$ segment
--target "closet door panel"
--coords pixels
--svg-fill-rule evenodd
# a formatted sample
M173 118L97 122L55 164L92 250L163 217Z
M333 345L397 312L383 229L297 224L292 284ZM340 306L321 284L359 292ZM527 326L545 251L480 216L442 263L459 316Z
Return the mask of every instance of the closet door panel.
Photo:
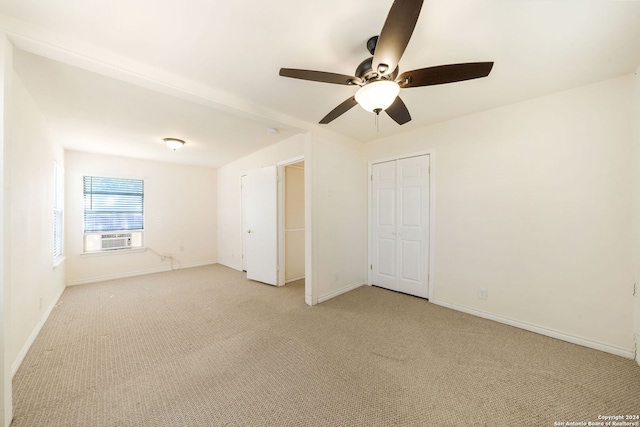
M397 291L397 268L396 264L397 254L396 238L397 216L396 199L397 201L396 168L395 162L373 164L372 173L372 253L375 260L372 264L372 280L374 285Z
M428 261L429 195L429 156L423 156L415 157L397 160L397 191L399 199L397 203L398 209L399 223L397 229L398 246L402 249L398 251L397 265L399 269L397 291L427 298L428 294Z

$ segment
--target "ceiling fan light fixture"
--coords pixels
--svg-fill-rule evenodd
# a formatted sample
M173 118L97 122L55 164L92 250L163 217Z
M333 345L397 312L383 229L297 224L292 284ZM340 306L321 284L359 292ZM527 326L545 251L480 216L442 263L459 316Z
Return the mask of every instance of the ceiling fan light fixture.
M181 148L182 148L185 143L185 141L180 139L174 138L164 138L163 140L169 148L175 151Z
M356 92L355 97L356 100L361 107L367 111L372 112L376 110L385 110L394 102L400 91L400 87L395 81L387 80L377 80L369 83L362 87Z

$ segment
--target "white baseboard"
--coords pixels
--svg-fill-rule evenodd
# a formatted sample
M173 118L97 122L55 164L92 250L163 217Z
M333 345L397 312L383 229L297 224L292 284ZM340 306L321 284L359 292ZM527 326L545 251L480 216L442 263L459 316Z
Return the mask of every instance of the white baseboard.
M48 319L52 311L57 304L65 289L63 286L59 291L54 297L52 301L47 309L44 313L31 334L15 360L12 365L11 374L12 379L17 372L32 345L42 329L42 328Z
M485 312L468 307L432 299L432 303L458 311L495 321L522 329L590 348L602 351L630 359L634 359L634 350L603 343L563 332L505 317Z
M344 288L335 291L330 293L323 296L318 297L318 303L321 303L326 301L337 296L355 289L365 284L365 282L357 282L357 283L347 286Z
M217 264L217 261L211 261L206 261L187 264L183 264L178 268L172 268L168 266L155 269L141 270L132 272L128 272L111 275L93 277L74 281L67 282L65 286L73 286L94 283L103 281L119 279L144 275L165 272L174 270L197 267L208 265Z

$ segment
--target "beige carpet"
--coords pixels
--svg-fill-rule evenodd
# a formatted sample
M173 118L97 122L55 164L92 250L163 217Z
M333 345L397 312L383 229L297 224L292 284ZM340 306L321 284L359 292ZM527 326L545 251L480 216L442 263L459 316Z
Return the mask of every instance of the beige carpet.
M553 426L555 422L598 421L598 415L640 414L640 367L633 361L506 326L430 304L424 300L372 287L362 287L312 308L305 305L303 283L297 282L280 289L246 280L242 273L216 265L67 288L14 379L14 427L96 426Z

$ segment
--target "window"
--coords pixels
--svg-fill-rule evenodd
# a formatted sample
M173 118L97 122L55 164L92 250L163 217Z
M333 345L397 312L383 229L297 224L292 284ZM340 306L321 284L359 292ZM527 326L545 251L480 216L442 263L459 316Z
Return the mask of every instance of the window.
M53 180L54 184L53 193L53 262L55 266L59 265L64 259L63 232L64 218L63 212L64 204L64 169L58 165L58 163L54 160L54 175Z
M144 181L140 179L129 179L93 176L84 176L83 188L84 198L84 220L85 252L126 249L142 245L142 231L144 227Z

